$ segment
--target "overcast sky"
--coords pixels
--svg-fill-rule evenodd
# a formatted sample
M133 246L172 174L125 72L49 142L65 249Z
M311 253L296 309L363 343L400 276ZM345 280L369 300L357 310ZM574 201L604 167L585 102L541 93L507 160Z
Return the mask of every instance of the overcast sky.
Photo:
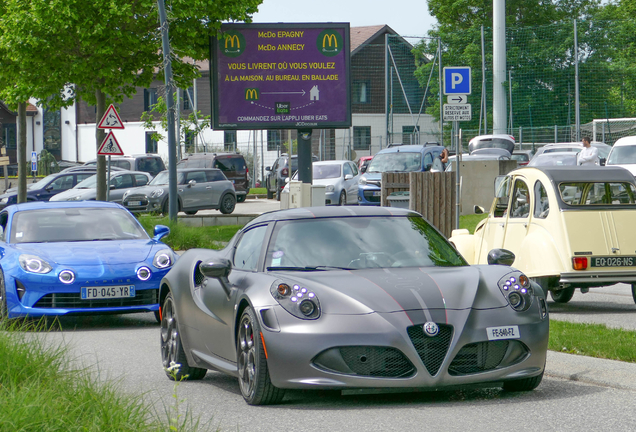
M309 0L263 0L258 12L253 17L253 22L258 23L281 22L349 22L352 27L387 24L401 36L425 36L436 21L429 15L426 0Z

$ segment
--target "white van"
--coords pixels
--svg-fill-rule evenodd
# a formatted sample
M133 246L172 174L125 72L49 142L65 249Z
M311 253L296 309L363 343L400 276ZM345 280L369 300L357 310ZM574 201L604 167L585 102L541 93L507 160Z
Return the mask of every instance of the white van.
M630 171L636 177L636 136L629 136L618 139L613 146L607 158L606 165L610 166L613 165L622 167Z

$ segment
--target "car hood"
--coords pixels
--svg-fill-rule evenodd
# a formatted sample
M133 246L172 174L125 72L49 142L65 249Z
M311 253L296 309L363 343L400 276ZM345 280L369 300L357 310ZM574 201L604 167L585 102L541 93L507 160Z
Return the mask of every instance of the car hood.
M315 290L326 314L370 313L375 312L387 313L408 311L439 310L489 309L503 307L509 305L493 281L497 281L512 271L508 266L466 266L451 268L393 268L314 272L300 274L296 272L275 272L288 276L291 282ZM485 272L489 283L485 283Z
M376 172L372 172L370 173L368 172L363 175L363 178L364 176L367 180L367 181L371 180L376 181L380 181L382 176L382 173Z
M154 190L161 189L167 190L169 187L169 185L145 185L147 186L142 186L134 188L129 189L127 192L128 195L134 194L137 195L137 194L142 195L150 195ZM178 188L183 187L183 185L177 185Z
M49 200L54 201L64 201L68 200L72 198L89 199L94 199L96 195L96 190L91 188L87 188L85 189L70 189L55 195Z
M59 265L76 266L105 265L113 265L144 261L150 254L156 242L148 239L143 240L108 241L74 242L34 243L16 245L16 249L21 252L35 255L51 263L55 263Z

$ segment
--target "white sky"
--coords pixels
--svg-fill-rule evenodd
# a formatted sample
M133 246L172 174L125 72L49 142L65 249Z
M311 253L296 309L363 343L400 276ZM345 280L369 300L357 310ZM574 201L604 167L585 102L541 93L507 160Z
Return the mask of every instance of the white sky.
M437 21L429 15L426 0L283 0L263 0L258 12L253 17L253 22L258 23L283 22L287 23L298 22L349 22L352 27L387 24L401 36L424 36Z

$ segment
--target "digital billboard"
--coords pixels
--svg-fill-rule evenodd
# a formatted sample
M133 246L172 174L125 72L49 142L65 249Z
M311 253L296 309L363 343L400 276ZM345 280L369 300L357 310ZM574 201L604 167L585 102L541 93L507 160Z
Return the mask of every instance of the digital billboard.
M213 123L214 129L280 129L347 128L351 126L349 23L279 23L275 24L223 24L219 38L211 38L211 80Z

